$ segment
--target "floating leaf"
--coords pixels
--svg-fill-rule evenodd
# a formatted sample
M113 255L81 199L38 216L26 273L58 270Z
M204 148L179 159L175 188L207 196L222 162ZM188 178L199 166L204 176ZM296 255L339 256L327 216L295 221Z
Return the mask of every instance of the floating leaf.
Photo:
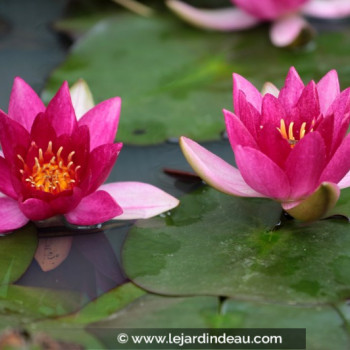
M271 230L279 215L279 204L266 200L234 198L220 193L212 189L204 188L203 190L186 196L182 199L182 204L170 217L139 221L130 232L125 244L123 256L126 273L135 283L152 292L169 295L210 295L229 296L245 300L262 300L266 301L311 304L342 300L350 296L350 225L343 220L329 220L303 224L292 220L284 222L278 230Z
M220 318L221 320L221 328L306 328L306 349L311 350L348 349L350 346L349 334L343 318L338 312L336 308L328 305L311 307L273 304L265 304L246 302L240 302L233 300L226 300L222 306L223 314Z
M38 242L36 228L32 225L27 225L25 227L5 236L0 237L0 284L9 284L19 279L29 266L33 259Z
M225 127L222 112L223 108L232 109L232 72L239 72L257 86L262 87L265 81L272 81L280 87L290 66L294 64L305 80L318 79L329 70L334 68L338 70L343 87L350 85L350 80L347 68L350 49L350 29L346 28L341 32L320 33L316 40L317 50L310 48L292 51L272 47L268 38L268 26L262 26L248 31L232 33L217 33L198 30L169 17L154 17L147 19L131 14L121 14L100 22L80 40L74 46L66 62L52 74L43 98L48 101L64 79L72 84L80 78L87 80L97 103L111 96L121 96L123 100L121 121L117 140L130 143L139 144L158 143L172 137L184 135L197 140L218 139Z
M52 320L46 320L30 325L28 329L33 332L41 331L51 335L53 338L61 341L78 343L87 347L88 348L102 348L101 343L88 333L85 330L85 326L90 323L99 321L105 319L116 312L122 309L135 300L145 294L145 292L130 283L128 283L114 289L91 302L79 311L70 315Z
M39 319L64 315L75 311L81 303L79 294L73 292L30 287L15 285L2 285L0 288L0 330L10 326L22 326Z
M121 328L203 328L214 326L213 321L216 317L219 307L219 303L218 298L212 297L167 298L148 294L138 299L128 306L127 311L123 310L116 313L109 319L90 325L90 329L101 328L110 328L114 329Z

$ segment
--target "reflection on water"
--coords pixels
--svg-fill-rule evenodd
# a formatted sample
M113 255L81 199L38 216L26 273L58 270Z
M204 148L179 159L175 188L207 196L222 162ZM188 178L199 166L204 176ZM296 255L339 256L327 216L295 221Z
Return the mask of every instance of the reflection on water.
M18 285L71 291L79 294L80 298L75 308L80 308L83 304L128 281L122 270L120 260L121 248L130 226L126 224L122 225L111 222L97 229L77 230L62 227L41 228L38 232L40 238L36 256L25 273L16 283ZM57 236L59 228L61 235Z

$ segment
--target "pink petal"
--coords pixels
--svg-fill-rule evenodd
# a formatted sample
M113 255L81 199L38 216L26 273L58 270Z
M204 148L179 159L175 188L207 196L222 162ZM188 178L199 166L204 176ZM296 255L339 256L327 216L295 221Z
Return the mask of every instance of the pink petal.
M56 94L52 99L48 105L46 111L47 115L50 117L51 121L53 127L56 132L57 136L64 134L71 134L76 127L77 123L75 114L70 95L69 90L68 83L64 82L61 87Z
M26 217L33 221L44 220L54 215L55 215L50 205L46 202L42 200L34 198L30 198L22 202L19 202L19 206L22 211Z
M200 28L224 31L232 31L250 28L259 23L259 20L239 9L235 8L218 9L212 10L200 9L193 7L186 3L176 0L168 0L166 2L167 6L181 18L191 24Z
M10 198L6 197L0 197L0 232L3 233L17 229L24 226L29 220L22 212L18 206L18 202Z
M277 127L273 124L265 124L258 134L258 142L259 146L257 148L280 167L283 168L286 160L288 156L291 151L290 145L287 140L285 140L277 129Z
M287 120L287 116L284 108L280 101L274 96L270 94L267 94L263 96L262 108L261 125L263 126L267 124L269 125L273 125L275 128L280 127L280 123L281 119Z
M261 124L261 115L252 104L247 101L244 92L240 91L238 93L238 105L239 106L235 105L236 110L238 108L240 112L240 116L237 116L246 127L249 131L253 138L256 138L257 134L257 130L258 130Z
M60 214L64 214L72 210L78 205L82 198L82 191L80 188L76 187L71 192L66 195L62 195L62 194L56 198L50 201L50 206L55 214L56 215Z
M338 186L340 189L344 189L345 188L350 187L350 170L341 180L338 184Z
M26 129L21 125L8 117L0 110L0 138L2 149L7 160L13 162L18 162L17 154L21 153L25 154L26 150L28 149L30 140L30 136Z
M299 99L304 88L304 85L297 72L295 68L291 67L288 73L284 86L281 90L278 99L284 106L289 114L291 114L292 110L296 105Z
M350 4L349 0L310 0L302 9L304 14L312 17L325 18L330 18L328 19L337 18L344 18L350 16Z
M12 89L10 99L8 112L8 116L12 119L16 121L24 127L28 131L30 131L33 121L37 114L45 111L45 107L42 101L34 91L25 81L18 77L16 77Z
M128 220L133 219L146 219L157 215L172 209L179 204L179 200L170 195L158 188L149 184L137 182L120 182L116 183L103 184L99 189L108 192L123 209L123 213L115 218L116 219Z
M79 79L70 89L70 93L73 107L74 108L77 119L78 120L87 112L94 107L94 102L92 94L87 84L83 79Z
M180 137L180 146L187 160L198 175L211 186L220 191L232 195L247 197L265 197L264 195L253 190L243 179L238 169L227 163L192 140L185 137Z
M90 132L90 151L101 145L114 142L117 130L119 119L121 103L121 99L118 97L116 97L102 102L89 111L81 118L79 122L79 126L84 125L88 125Z
M65 215L65 219L72 224L79 225L95 225L109 220L123 213L122 209L116 202L111 195L104 191L96 191L83 199L75 209Z
M231 145L234 150L237 145L248 146L257 148L256 142L241 120L236 117L236 115L226 110L223 110L224 116L225 118L226 128Z
M261 112L262 96L260 92L246 79L234 72L233 77L233 99L234 103L235 113L240 118L239 99L239 92L242 91L246 98L247 102L253 105L256 110L260 113Z
M333 150L338 146L343 138L344 138L349 125L350 105L350 87L341 92L333 102L329 109L327 114L334 114L334 124L333 145Z
M301 16L297 15L291 15L286 17L282 17L274 22L271 27L270 32L270 39L273 44L278 47L284 47L292 45L298 38L303 30L309 27L309 25Z
M81 187L83 188L84 193L89 194L95 191L106 180L110 173L113 167L122 147L122 143L117 143L115 144L107 144L99 146L92 151L90 155L89 163L89 167L87 171L87 177Z
M321 176L321 182L325 181L337 183L340 182L349 171L350 169L350 156L349 158L350 150L350 135L348 135L343 141L324 170ZM344 181L342 187L342 189L344 185Z
M252 15L265 20L271 20L298 9L301 6L308 0L247 0L230 0L235 4Z
M312 122L312 121L319 117L320 113L320 107L318 94L315 82L311 81L304 89L298 101L297 107L299 111L299 114L304 122L306 122L309 126Z
M320 123L317 128L317 131L322 137L325 145L327 160L329 160L329 158L332 153L333 134L334 124L334 115L330 115L326 117L320 122Z
M291 152L285 164L285 169L291 185L291 190L290 199L297 199L310 194L315 191L315 190L320 183L320 177L321 173L324 168L326 158L325 153L325 147L322 136L316 131L309 134L299 141Z
M321 79L317 85L317 89L319 97L320 108L323 115L326 115L329 108L333 102L337 97L340 93L340 88L339 84L338 75L335 70L331 70Z
M290 185L287 177L283 170L280 167L264 154L258 150L252 148L237 146L235 153L236 161L243 178L250 187L267 197L281 200L289 198L290 189Z
M18 196L13 187L11 180L12 175L8 166L8 164L6 160L2 157L0 157L0 192L1 192L14 199L17 199Z

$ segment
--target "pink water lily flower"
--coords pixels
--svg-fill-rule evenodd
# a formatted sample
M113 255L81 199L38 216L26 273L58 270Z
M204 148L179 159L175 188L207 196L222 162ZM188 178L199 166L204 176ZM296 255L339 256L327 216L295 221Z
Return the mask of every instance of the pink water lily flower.
M23 226L30 220L36 221L45 219L58 215L63 215L69 223L77 225L93 225L115 218L127 219L146 218L168 210L178 205L178 200L154 186L138 182L124 182L103 184L112 169L122 147L122 143L114 143L118 125L121 101L119 97L109 99L88 110L92 105L83 89L78 89L81 93L74 93L75 106L81 115L77 121L68 86L65 81L46 108L34 91L20 78L16 78L12 90L7 114L0 110L0 138L3 154L0 158L0 190L2 194L0 198L0 232L7 232Z
M251 28L264 21L273 21L270 32L270 38L273 44L281 47L291 45L306 29L309 33L311 28L302 15L326 19L343 18L350 15L350 0L231 0L236 7L215 10L199 9L179 0L167 0L167 5L177 14L183 19L196 26L202 28L224 31L234 31Z
M234 83L233 96L235 113L224 110L227 133L233 150L238 168L232 166L190 139L182 137L180 143L184 154L195 171L210 185L227 194L246 197L268 197L280 202L283 208L296 218L303 220L314 220L324 215L337 201L341 189L350 186L350 135L346 135L350 120L350 88L340 92L337 73L333 69L316 84L313 80L305 86L293 66L287 76L284 87L279 91L273 84L267 84L262 95L249 81L237 74L233 75Z

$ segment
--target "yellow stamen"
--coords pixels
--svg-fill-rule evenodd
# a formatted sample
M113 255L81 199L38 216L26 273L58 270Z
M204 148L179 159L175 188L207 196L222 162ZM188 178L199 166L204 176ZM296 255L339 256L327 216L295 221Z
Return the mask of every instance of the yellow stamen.
M62 157L63 146L60 146L56 154L53 153L53 145L52 141L49 141L45 155L42 149L38 149L38 157L34 157L34 164L31 168L26 164L22 156L18 154L17 156L23 164L23 168L19 170L23 177L23 181L35 190L43 191L48 193L57 194L64 191L73 189L78 179L76 172L80 167L80 165L74 165L72 159L75 153L73 150L67 158Z
M292 149L293 148L294 148L297 143L306 135L306 122L302 122L299 132L299 136L298 133L294 134L294 124L296 123L292 122L290 123L288 129L288 135L287 132L286 125L284 119L280 119L280 128L277 128L283 138L288 141ZM314 119L311 124L313 126L315 123ZM312 129L308 132L313 132L313 128L310 128Z
M63 150L63 147L62 146L58 149L57 154L57 158L60 158L61 154Z
M300 133L300 139L302 139L305 135L306 129L305 131L306 123L307 122L303 122L301 126Z
M293 133L293 130L294 122L291 122L289 126L288 133L288 139L291 140L295 140Z
M39 152L39 160L42 162L44 159L43 155L43 151L40 147Z
M52 153L52 141L49 141L47 151L48 153Z

